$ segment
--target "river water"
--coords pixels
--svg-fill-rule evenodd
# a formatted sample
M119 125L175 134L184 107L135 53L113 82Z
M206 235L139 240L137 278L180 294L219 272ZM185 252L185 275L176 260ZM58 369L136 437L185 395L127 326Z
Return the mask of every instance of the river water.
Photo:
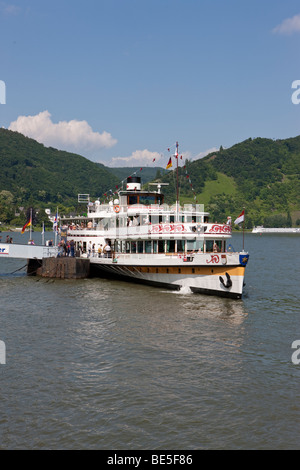
M300 449L300 366L292 361L292 343L300 338L299 304L300 298L300 235L267 235L245 234L245 248L251 255L246 271L246 293L242 301L167 291L157 288L101 279L83 280L53 280L25 276L24 260L0 260L1 311L0 316L0 341L6 346L5 363L0 365L0 449L157 449L191 450L212 449ZM242 237L240 233L233 235L232 244L237 251L242 248ZM13 233L14 241L24 240L25 235ZM40 244L41 234L35 233L34 237Z

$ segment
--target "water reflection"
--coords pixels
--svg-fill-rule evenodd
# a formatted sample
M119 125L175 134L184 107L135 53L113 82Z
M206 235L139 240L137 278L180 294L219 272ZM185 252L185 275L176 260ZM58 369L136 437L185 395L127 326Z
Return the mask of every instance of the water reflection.
M299 337L299 259L298 240L288 240L294 262L283 262L285 251L281 249L285 239L249 238L247 249L252 253L247 270L248 295L241 301L187 293L176 293L152 287L99 279L77 280L49 280L16 276L1 277L0 339L7 344L7 365L0 368L2 389L0 408L2 420L2 448L121 448L193 449L202 448L299 448L299 442L299 386L299 368L291 363L291 342ZM21 267L23 263L3 261L0 265L0 273L10 273ZM273 271L280 267L284 275L284 285ZM269 263L260 260L261 253Z

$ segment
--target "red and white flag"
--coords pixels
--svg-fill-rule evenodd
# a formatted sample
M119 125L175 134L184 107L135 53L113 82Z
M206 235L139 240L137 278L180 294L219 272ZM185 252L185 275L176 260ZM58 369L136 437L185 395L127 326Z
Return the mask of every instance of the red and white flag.
M245 217L244 216L244 209L242 212L234 222L234 224L239 224L243 222L244 222Z

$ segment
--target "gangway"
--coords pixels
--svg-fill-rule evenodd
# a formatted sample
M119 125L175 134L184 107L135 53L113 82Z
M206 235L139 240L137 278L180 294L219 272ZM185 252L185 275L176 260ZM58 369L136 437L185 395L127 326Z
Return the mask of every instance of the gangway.
M58 253L58 247L52 246L28 245L18 244L0 243L0 257L6 258L23 259L36 259L41 260L44 258L56 257Z

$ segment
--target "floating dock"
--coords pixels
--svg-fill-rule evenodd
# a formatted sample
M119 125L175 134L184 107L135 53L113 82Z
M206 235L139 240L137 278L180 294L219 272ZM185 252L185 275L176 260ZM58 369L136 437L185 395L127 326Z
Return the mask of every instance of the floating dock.
M73 279L83 279L89 277L90 271L90 259L86 258L68 257L58 257L58 247L50 247L31 245L8 244L0 243L0 258L21 259L27 259L27 274L32 276L35 275L48 278Z
M64 257L59 258L42 258L41 266L37 267L36 274L42 277L50 278L71 279L83 279L89 277L90 271L90 260L86 258ZM28 263L27 273L29 273L29 265Z

